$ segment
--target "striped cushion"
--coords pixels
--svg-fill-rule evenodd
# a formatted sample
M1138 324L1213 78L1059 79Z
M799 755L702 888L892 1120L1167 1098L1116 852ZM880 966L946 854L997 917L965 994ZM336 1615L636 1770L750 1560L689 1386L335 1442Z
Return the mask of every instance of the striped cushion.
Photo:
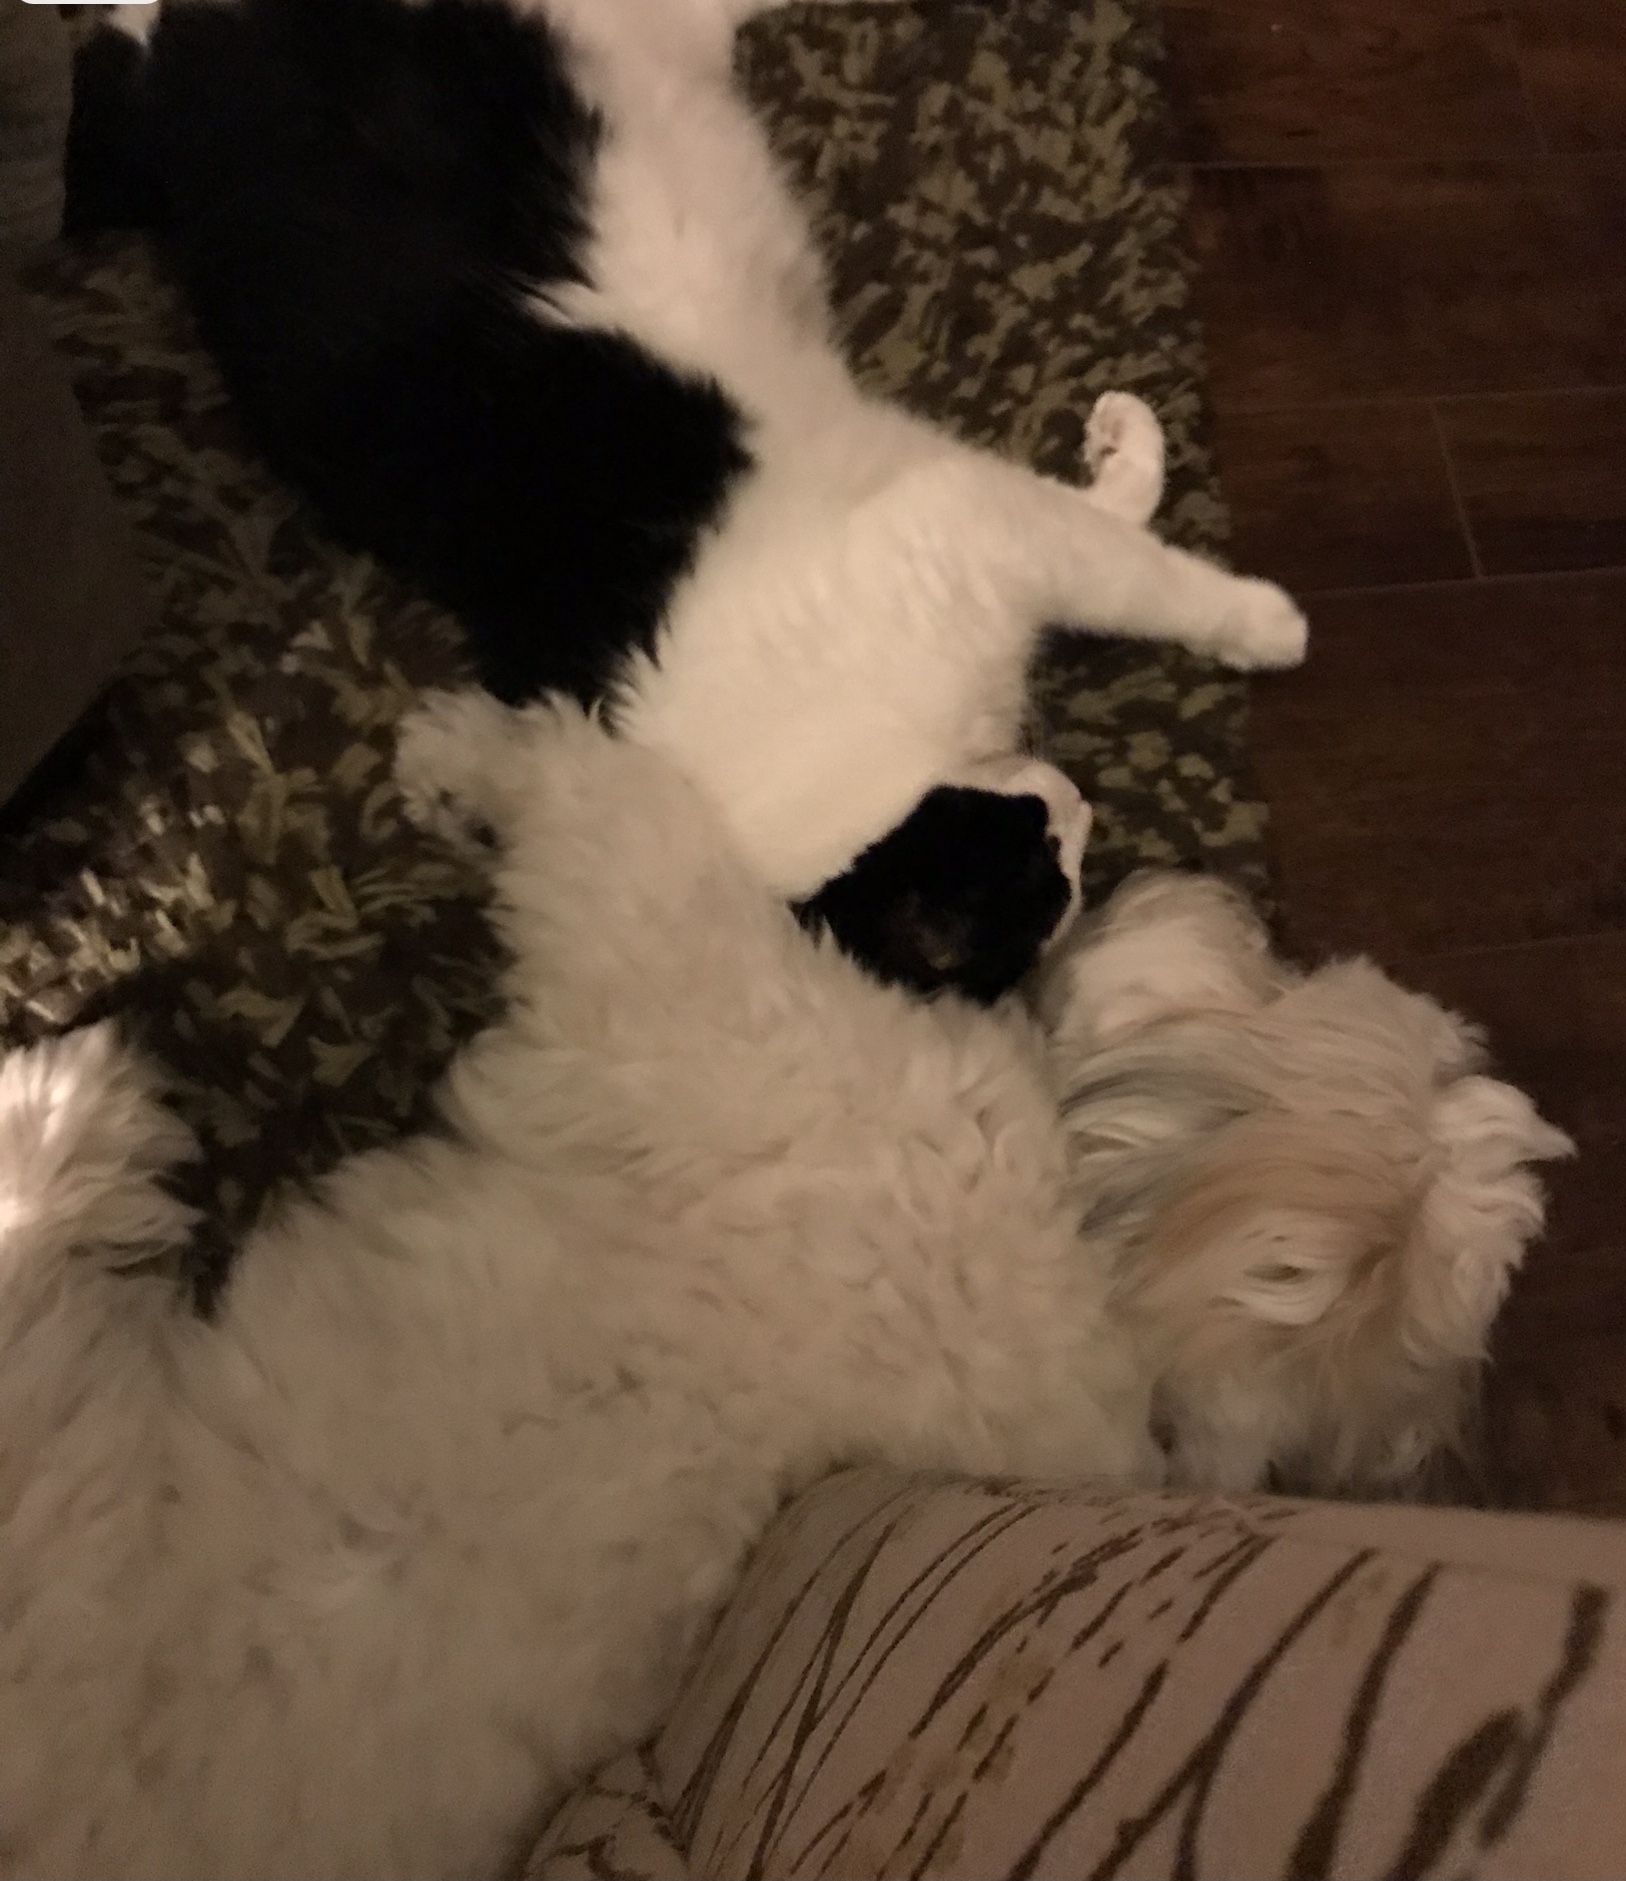
M1618 1590L1626 1586L1626 1526L1544 1518L1185 1498L916 1479L866 1469L837 1476L786 1510L764 1544L668 1725L652 1747L607 1769L557 1816L526 1872L537 1881L612 1878L990 1877L1360 1875L1545 1877L1620 1874L1626 1850L1626 1633Z

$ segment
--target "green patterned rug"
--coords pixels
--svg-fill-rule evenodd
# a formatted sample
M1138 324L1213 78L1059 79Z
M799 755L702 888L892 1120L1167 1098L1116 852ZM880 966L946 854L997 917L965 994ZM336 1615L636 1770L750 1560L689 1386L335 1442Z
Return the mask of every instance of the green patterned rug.
M112 485L136 525L162 625L88 727L89 762L0 845L0 1036L12 1043L108 1010L126 1014L167 1064L208 1153L193 1182L207 1217L195 1256L205 1292L235 1238L278 1188L422 1121L433 1080L456 1045L492 1015L495 956L473 876L404 822L389 778L394 723L420 687L464 673L457 628L364 559L335 550L302 507L248 456L176 294L140 240L48 254L28 279L68 363ZM1188 547L1217 550L1225 526L1201 432L1203 384L1178 181L1168 157L1151 0L919 0L918 5L791 11L756 24L741 54L749 83L814 208L852 354L865 381L962 432L1066 477L1080 475L1083 420L1098 390L1128 386L1152 402L1171 436L1170 492L1158 526ZM1245 685L1179 655L1074 639L1047 655L1035 686L1047 751L1073 772L1098 814L1086 875L1095 896L1137 861L1200 862L1262 887L1262 812L1245 780Z

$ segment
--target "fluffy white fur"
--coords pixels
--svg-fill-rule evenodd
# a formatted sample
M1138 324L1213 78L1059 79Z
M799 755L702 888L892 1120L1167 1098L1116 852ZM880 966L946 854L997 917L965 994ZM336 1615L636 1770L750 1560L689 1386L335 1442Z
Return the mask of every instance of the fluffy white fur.
M1305 977L1271 956L1258 918L1218 882L1155 875L1132 881L1072 938L1040 990L1061 1093L1081 1230L1087 1240L1114 1247L1112 1306L1152 1384L1154 1419L1178 1482L1239 1491L1265 1484L1308 1492L1393 1493L1462 1437L1491 1323L1543 1212L1543 1190L1528 1164L1573 1153L1568 1138L1541 1120L1523 1092L1486 1075L1480 1034L1427 998L1404 990L1363 959L1334 964Z
M670 602L653 658L636 660L613 702L621 730L669 758L716 805L763 881L790 899L809 895L905 818L928 790L1018 748L1030 655L1046 623L1179 643L1238 667L1291 666L1304 656L1306 623L1285 594L1164 545L1145 527L1162 494L1162 439L1151 411L1128 393L1109 394L1095 407L1086 450L1094 481L1083 491L966 445L856 386L832 332L822 266L806 222L731 74L732 35L761 0L506 0L516 12L543 14L570 43L574 81L606 126L593 180L585 284L532 295L536 319L626 333L663 361L714 378L745 413L753 464ZM160 9L135 7L128 27L145 37Z
M1013 1003L993 1013L885 989L794 924L696 794L656 755L609 737L570 707L499 716L476 769L466 724L420 723L405 755L419 779L475 800L500 837L499 914L513 953L506 1018L464 1052L448 1078L439 1133L353 1162L245 1245L214 1324L192 1318L163 1269L188 1224L158 1178L186 1145L142 1068L100 1027L11 1055L0 1079L0 1874L44 1876L488 1876L501 1870L563 1785L655 1724L700 1632L781 1496L844 1458L879 1457L907 1467L1158 1480L1155 1399L1185 1475L1238 1481L1237 1444L1342 1463L1340 1416L1362 1432L1418 1429L1429 1376L1456 1385L1540 1204L1524 1163L1563 1146L1518 1095L1477 1075L1462 1027L1358 966L1297 982L1268 961L1256 926L1208 883L1160 879L1132 887L1052 964L1048 1034ZM1286 1353L1351 1303L1381 1357L1356 1390L1318 1370L1216 1371L1255 1403L1291 1385L1269 1431L1205 1388L1212 1353Z

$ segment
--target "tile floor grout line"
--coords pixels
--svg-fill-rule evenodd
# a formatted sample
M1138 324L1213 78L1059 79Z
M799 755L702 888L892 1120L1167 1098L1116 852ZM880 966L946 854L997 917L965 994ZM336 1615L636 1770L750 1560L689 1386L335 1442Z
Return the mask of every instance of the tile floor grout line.
M1428 408L1437 445L1441 455L1457 518L1465 542L1474 581L1484 581L1486 571L1453 454L1437 402L1430 399Z
M1611 940L1626 943L1626 926L1582 928L1570 933L1554 934L1532 938L1492 941L1418 950L1399 950L1385 955L1382 964L1402 974L1444 961L1475 960L1552 950Z
M1432 403L1457 404L1473 401L1500 402L1546 398L1567 399L1606 397L1626 397L1626 380L1610 383L1457 391L1382 392L1284 400L1250 400L1228 403L1216 399L1214 407L1219 418L1279 415L1307 411L1340 410L1366 406L1387 410Z
M1401 155L1309 155L1246 159L1238 158L1172 159L1176 167L1195 173L1210 174L1220 172L1306 174L1319 171L1405 169L1424 172L1448 169L1489 169L1511 172L1525 165L1554 171L1569 167L1616 167L1626 160L1626 144L1579 150L1533 150L1508 154L1505 146L1477 154Z
M1626 563L1609 563L1584 568L1497 572L1476 576L1453 576L1384 583L1363 583L1324 588L1300 588L1295 592L1313 599L1342 601L1367 597L1441 592L1452 588L1468 591L1478 588L1547 584L1603 579L1612 583L1626 577Z
M1510 11L1498 20L1517 80L1518 91L1525 108L1527 121L1541 154L1549 156L1556 154L1548 137L1529 81L1523 50L1523 38L1517 17Z

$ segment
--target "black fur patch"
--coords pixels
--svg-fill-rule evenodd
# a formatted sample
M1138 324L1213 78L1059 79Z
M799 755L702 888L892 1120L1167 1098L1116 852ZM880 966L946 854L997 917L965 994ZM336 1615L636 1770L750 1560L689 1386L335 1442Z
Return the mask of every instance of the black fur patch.
M828 928L846 952L882 979L928 993L953 988L982 1003L991 1003L1025 977L1068 907L1071 886L1060 865L1058 844L1049 831L1047 806L1041 798L945 786L930 791L904 822L861 854L848 870L795 909L805 926Z
M162 219L203 329L253 439L273 466L314 498L332 530L416 580L465 623L484 683L510 703L555 688L598 698L630 648L648 646L670 591L748 460L740 414L715 382L677 373L623 336L547 328L525 312L520 288L581 280L586 189L601 127L575 91L548 25L492 0L240 0L168 5L144 55L109 30L80 52L70 169L72 226L133 218L109 183L121 137L137 203Z

